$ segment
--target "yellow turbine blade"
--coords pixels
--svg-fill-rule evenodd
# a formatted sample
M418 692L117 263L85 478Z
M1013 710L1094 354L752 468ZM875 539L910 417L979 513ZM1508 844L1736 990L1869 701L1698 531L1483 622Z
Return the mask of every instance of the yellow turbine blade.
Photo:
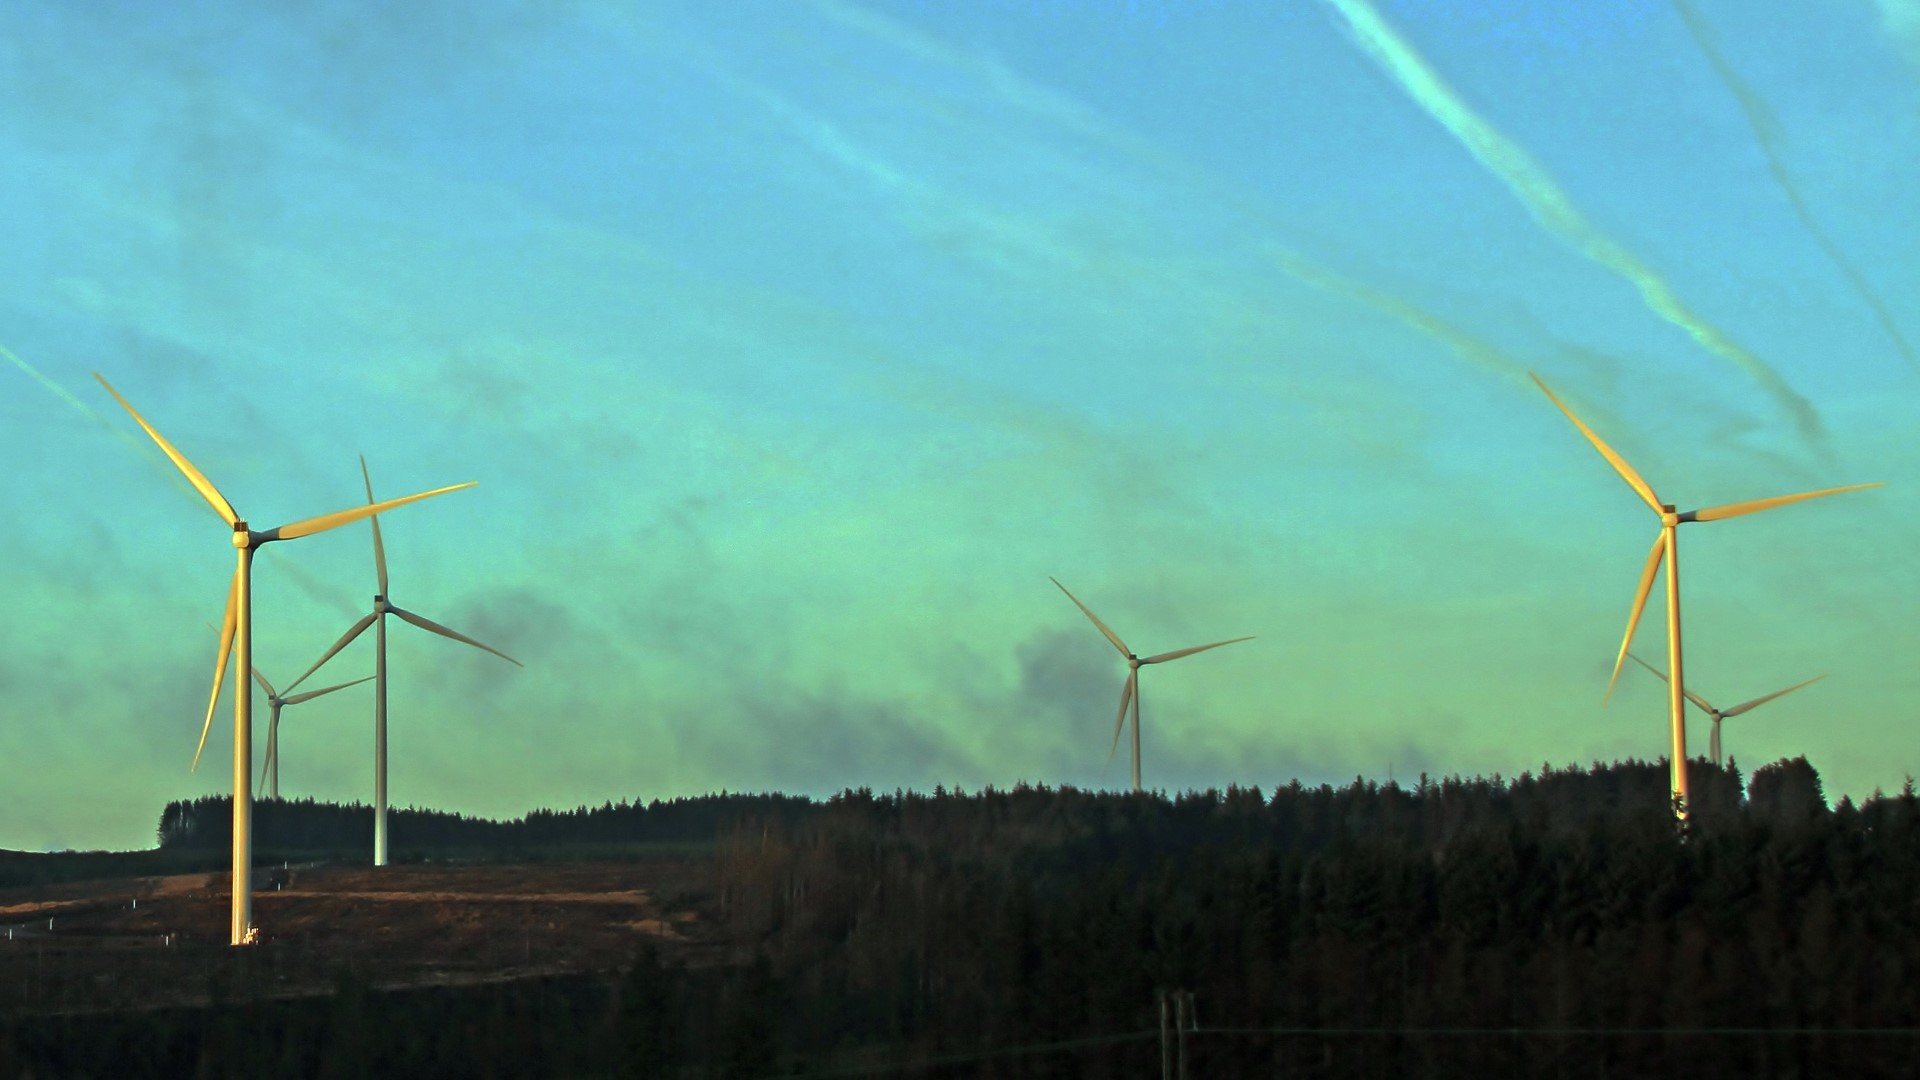
M220 643L212 689L203 728L190 771L197 771L197 766L210 733L211 721L215 712L230 656L234 648L237 625L237 594L239 583L237 568L231 583L222 628L220 632Z
M1701 697L1689 689L1682 687L1682 693L1699 708L1710 714L1714 714L1714 709ZM1668 681L1667 677L1662 671L1643 660L1636 655L1629 653L1630 657L1664 682Z
M95 371L94 376L150 436L203 497L231 528L238 523L239 517L230 504L195 466L142 417L99 373Z
M1806 681L1738 705L1724 712L1722 717L1732 717L1779 697L1823 679L1827 676L1823 674Z
M260 542L291 539L323 532L399 506L442 494L474 486L478 482L466 482L375 504L354 508L288 524L258 534Z
M1811 499L1856 490L1884 486L1884 482L1875 482L1735 503L1679 514L1680 521L1708 521L1726 519Z
M1124 656L1132 657L1131 652L1110 628L1108 627L1056 579L1049 577L1052 582L1064 592Z
M1248 640L1253 640L1253 635L1240 638L1158 654L1141 660L1141 665L1164 662L1172 660L1222 646Z
M1657 513L1664 513L1664 507L1651 487L1624 459L1572 412L1546 385L1536 374L1529 372L1530 376L1555 405L1567 416L1617 472L1643 499Z
M259 783L262 788L266 786L275 755L277 751L277 726L279 718L279 709L274 709L272 713L266 751L263 758L262 773Z
M1603 697L1603 707L1610 699L1652 586L1661 561L1666 554L1666 529L1661 530L1650 553L1641 577L1627 627L1606 693Z

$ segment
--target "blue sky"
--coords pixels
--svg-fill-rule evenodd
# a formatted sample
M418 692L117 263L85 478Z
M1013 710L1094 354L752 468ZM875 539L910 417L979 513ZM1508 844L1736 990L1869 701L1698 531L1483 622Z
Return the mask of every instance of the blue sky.
M0 200L11 256L0 263L1 590L11 607L0 659L0 847L141 846L165 800L230 789L229 702L198 773L189 773L232 554L221 527L88 374L100 370L259 527L353 505L363 452L381 497L474 479L480 486L383 517L396 602L514 654L524 669L400 625L391 630L392 799L479 814L727 790L1124 783L1126 753L1104 767L1124 665L1046 578L1057 575L1142 654L1251 633L1258 639L1145 673L1145 780L1158 788L1519 770L1664 752L1665 696L1641 671L1599 702L1655 520L1524 376L1535 369L1681 508L1872 480L1889 487L1682 531L1689 686L1723 706L1829 671L1830 679L1726 725L1726 749L1746 767L1804 752L1837 795L1898 786L1917 765L1912 740L1916 389L1920 16L1907 0L1855 4L1359 0L953 3L813 0L737 5L488 2L464 7L17 4L0 17ZM269 548L256 565L257 666L280 682L306 668L371 602L369 534L354 527ZM371 798L371 694L357 687L286 712L282 792L342 800ZM340 682L372 671L370 641L325 669ZM1661 654L1657 616L1638 641Z

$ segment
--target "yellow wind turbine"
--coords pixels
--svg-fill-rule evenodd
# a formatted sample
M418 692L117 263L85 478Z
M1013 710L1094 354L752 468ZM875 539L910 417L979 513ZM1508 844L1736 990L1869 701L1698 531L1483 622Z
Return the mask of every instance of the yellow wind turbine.
M1682 688L1685 696L1711 718L1710 747L1709 756L1714 765L1721 765L1721 721L1748 711L1758 706L1823 679L1827 676L1823 674L1811 679L1746 702L1723 711L1715 708L1702 697L1690 689ZM1628 654L1636 661L1664 682L1668 681L1665 674L1636 655Z
M1671 745L1670 750L1671 788L1678 818L1686 819L1689 789L1687 778L1684 715L1684 672L1682 660L1677 524L1721 520L1833 494L1884 485L1880 483L1859 484L1748 501L1677 513L1674 504L1663 504L1648 483L1633 468L1569 409L1536 374L1528 373L1533 380L1638 495L1660 518L1661 526L1644 567L1626 629L1603 703L1611 696L1656 575L1663 560L1666 567L1669 687Z
M1109 764L1117 750L1119 739L1125 727L1129 705L1133 708L1132 751L1132 791L1141 792L1141 748L1138 671L1144 665L1169 661L1225 645L1253 639L1250 636L1167 652L1143 658L1138 657L1095 615L1056 579L1050 578L1120 652L1131 666L1125 683L1109 757Z
M231 529L231 542L237 552L236 570L230 584L211 697L193 764L195 770L206 742L229 657L237 651L233 804L231 945L252 943L250 892L251 816L251 694L246 680L252 664L251 560L256 549L270 542L293 539L333 529L382 511L473 485L473 481L367 506L362 506L261 531L253 531L207 478L133 408L97 371L95 377L130 414Z

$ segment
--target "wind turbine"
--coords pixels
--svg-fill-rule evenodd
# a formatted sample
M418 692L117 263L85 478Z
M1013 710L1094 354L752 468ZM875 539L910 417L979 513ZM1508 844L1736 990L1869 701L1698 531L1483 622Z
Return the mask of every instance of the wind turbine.
M349 682L288 697L279 695L255 665L250 668L254 679L267 694L270 707L270 726L261 784L268 787L268 799L279 800L278 783L277 727L281 711L285 705L296 704L371 680L373 675ZM209 624L209 628L217 635L219 631Z
M1660 564L1664 560L1666 569L1669 687L1671 754L1670 759L1671 785L1677 818L1686 820L1689 789L1686 766L1679 579L1676 530L1679 523L1711 521L1735 517L1819 497L1884 485L1880 483L1860 484L1735 503L1678 513L1673 504L1662 504L1649 484L1620 456L1571 411L1536 374L1528 373L1559 410L1564 413L1624 480L1660 518L1661 527L1643 569L1627 627L1603 703L1610 698Z
M237 652L239 664L235 677L235 726L232 861L231 944L238 946L253 941L250 896L251 812L251 697L246 680L252 665L251 563L254 550L270 542L293 539L333 529L378 512L470 486L472 482L436 489L368 507L360 507L299 521L261 532L251 530L211 482L138 413L97 371L93 376L132 416L231 529L231 542L237 552L236 568L229 589L212 692L193 766L195 770L207 739L229 657Z
M370 519L376 567L378 590L373 599L373 611L356 622L311 668L287 688L291 691L373 624L376 628L375 753L375 815L374 866L386 866L388 861L387 824L387 739L386 735L387 663L385 616L390 613L423 629L483 650L523 667L519 661L472 638L388 602L388 576L381 533L376 515ZM360 459L369 505L374 503L369 476L363 454Z
M1141 748L1138 671L1144 665L1169 661L1222 646L1252 639L1250 636L1167 652L1143 658L1137 656L1095 615L1055 578L1049 578L1079 608L1128 661L1130 670L1124 686L1109 758L1111 763L1126 722L1129 703L1133 709L1132 754L1132 791L1141 792Z
M1684 695L1709 716L1712 722L1710 738L1710 759L1715 766L1721 764L1721 720L1738 715L1765 703L1818 681L1827 676L1823 674L1806 681L1743 703L1723 711L1715 708L1692 690L1683 688ZM1664 682L1668 681L1665 674L1636 655L1629 654L1636 661Z

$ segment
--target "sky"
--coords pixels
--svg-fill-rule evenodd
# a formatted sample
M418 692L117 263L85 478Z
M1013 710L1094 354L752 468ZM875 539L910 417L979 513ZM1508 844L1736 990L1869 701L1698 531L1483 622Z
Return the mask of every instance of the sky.
M1537 373L1681 510L1855 482L1884 487L1680 531L1688 686L1722 708L1826 672L1816 685L1725 723L1725 748L1745 769L1804 753L1835 798L1896 789L1919 768L1915 543L1920 540L1920 193L1920 5L1910 0L1284 0L797 0L613 2L67 4L26 0L0 14L0 447L0 848L149 847L166 801L232 791L231 687L193 772L233 554L225 528L90 374L101 372L260 529L362 503L360 454L382 499L470 480L478 486L382 515L393 602L513 655L525 668L397 622L389 625L391 802L483 815L725 791L1126 784L1128 747L1108 759L1125 662L1048 579L1056 576L1142 655L1251 634L1256 639L1143 671L1144 781L1156 790L1501 773L1667 753L1664 687L1630 664L1609 704L1601 701L1656 519L1525 375ZM255 665L284 687L372 605L371 531L364 523L266 547L255 563ZM283 796L372 801L372 691L363 685L286 709L280 735ZM301 689L372 673L370 633ZM1635 650L1665 663L1658 589ZM257 695L255 779L267 711Z

